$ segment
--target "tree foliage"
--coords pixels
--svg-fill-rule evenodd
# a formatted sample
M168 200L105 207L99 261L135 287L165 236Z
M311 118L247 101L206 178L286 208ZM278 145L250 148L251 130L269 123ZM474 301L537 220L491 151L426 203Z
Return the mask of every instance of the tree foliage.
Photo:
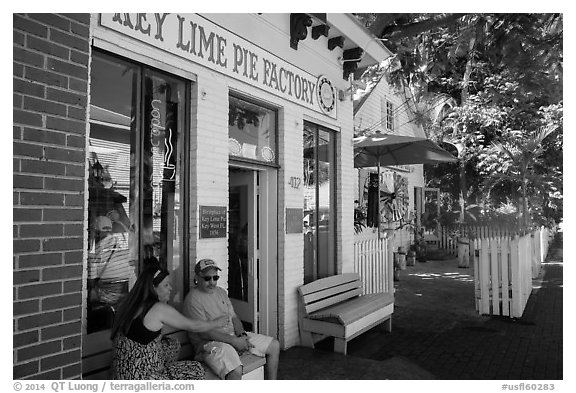
M522 217L522 223L559 221L562 216L562 136L563 14L356 14L392 51L395 57L384 66L365 72L365 78L377 78L384 72L391 83L401 88L407 86L412 90L430 139L452 143L462 163L427 167L427 176L431 186L439 186L447 193L442 199L451 205L444 208L450 212L458 208L472 218L514 214ZM439 118L431 115L438 110L438 96L450 98L452 105L446 107Z

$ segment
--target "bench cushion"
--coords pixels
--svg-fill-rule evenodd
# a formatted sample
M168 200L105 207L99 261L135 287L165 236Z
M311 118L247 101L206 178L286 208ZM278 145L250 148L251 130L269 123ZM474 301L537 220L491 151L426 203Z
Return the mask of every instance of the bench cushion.
M307 316L311 319L326 320L335 319L343 325L348 325L360 319L377 311L394 302L394 298L392 294L388 293L375 293L356 297L340 303L317 311Z

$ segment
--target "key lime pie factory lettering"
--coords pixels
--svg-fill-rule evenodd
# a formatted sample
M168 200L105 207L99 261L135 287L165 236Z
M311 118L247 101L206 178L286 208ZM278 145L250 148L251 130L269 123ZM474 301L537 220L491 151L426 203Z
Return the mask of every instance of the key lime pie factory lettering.
M186 15L162 13L147 14L143 13L117 13L115 14L102 14L100 23L104 26L111 28L182 57L210 66L224 73L245 81L278 95L287 97L306 106L335 118L335 106L327 111L318 99L318 89L319 79L299 69L219 27L211 24L200 16L191 14Z

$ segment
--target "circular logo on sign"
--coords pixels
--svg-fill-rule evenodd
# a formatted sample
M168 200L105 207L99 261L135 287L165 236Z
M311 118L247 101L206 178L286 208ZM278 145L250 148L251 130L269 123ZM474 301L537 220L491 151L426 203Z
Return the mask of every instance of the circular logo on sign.
M325 76L319 76L317 83L317 93L319 105L323 112L327 114L332 113L335 107L336 97L336 91L330 80Z

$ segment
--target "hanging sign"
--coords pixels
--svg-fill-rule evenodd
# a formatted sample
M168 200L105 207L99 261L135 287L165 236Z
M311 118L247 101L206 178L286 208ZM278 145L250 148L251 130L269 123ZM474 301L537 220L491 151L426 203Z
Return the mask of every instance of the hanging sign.
M100 25L131 37L244 82L336 119L336 107L335 90L326 76L318 78L238 36L218 26L198 14L146 13L111 13L109 14L100 14Z
M227 212L225 206L199 206L199 213L200 238L225 238L227 231Z
M176 174L177 155L176 150L177 137L176 132L177 128L178 104L175 102L167 101L165 107L165 119L162 118L162 112L163 102L159 99L155 99L147 95L145 99L147 108L145 120L145 128L150 145L162 153L163 157L163 171L162 180L165 187L167 182L175 182ZM171 186L172 191L174 185Z

